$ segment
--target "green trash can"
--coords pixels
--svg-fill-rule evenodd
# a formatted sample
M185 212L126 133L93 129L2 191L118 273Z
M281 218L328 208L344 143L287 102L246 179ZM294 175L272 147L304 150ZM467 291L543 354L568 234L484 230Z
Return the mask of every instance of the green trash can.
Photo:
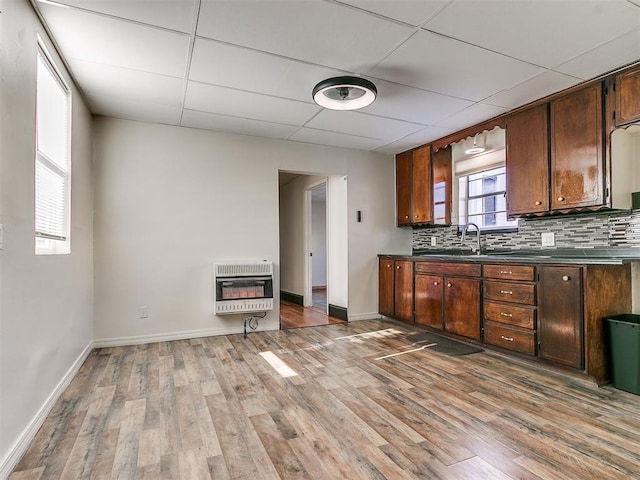
M612 383L615 388L638 395L640 395L640 315L632 314L622 314L606 318L612 374Z

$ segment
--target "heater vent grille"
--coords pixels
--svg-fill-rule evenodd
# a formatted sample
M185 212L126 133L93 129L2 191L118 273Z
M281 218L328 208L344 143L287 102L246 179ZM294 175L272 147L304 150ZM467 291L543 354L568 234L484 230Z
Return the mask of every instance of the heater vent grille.
M241 276L272 275L273 266L272 262L263 261L265 262L250 262L245 263L239 262L219 262L215 264L215 275L218 277L224 277L231 276L236 277Z

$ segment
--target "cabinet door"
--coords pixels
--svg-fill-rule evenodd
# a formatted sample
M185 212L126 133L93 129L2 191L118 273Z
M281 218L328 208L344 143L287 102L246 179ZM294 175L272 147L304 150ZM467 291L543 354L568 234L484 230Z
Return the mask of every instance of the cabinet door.
M433 191L432 195L433 211L432 224L450 225L451 221L451 203L452 181L452 148L449 146L439 150L432 154L431 162L432 164L432 179Z
M445 331L466 337L478 340L480 339L480 280L476 279L456 277L445 277L444 297L445 321Z
M413 153L410 151L396 155L396 191L397 213L397 225L410 225L412 222L412 160Z
M598 83L565 96L551 102L551 206L553 210L590 206L604 205L604 168L602 114L602 85Z
M507 213L511 216L516 215L545 212L549 210L549 174L548 133L548 105L544 104L511 116L507 119L506 140Z
M395 312L394 319L408 323L413 323L413 261L395 260L394 274L395 292L394 296L395 304Z
M394 261L389 259L379 259L379 313L389 317L394 317Z
M431 189L431 149L429 145L413 150L412 188L412 201L413 223L430 223L432 218L431 211Z
M640 121L640 67L630 71L618 74L616 78L616 113L615 122L616 126L623 125L632 122Z
M415 323L424 325L442 330L443 328L443 277L438 275L421 275L415 275L415 293L414 297L415 307Z
M581 267L561 266L541 266L537 268L539 273L538 292L538 333L540 345L539 352L540 357L560 364L580 369L583 369L582 287Z

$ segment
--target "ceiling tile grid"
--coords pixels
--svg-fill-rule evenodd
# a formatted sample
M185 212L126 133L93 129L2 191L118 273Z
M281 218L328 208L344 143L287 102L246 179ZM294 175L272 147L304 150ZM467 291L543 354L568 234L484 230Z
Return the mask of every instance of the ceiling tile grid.
M94 114L243 134L383 152L393 154L436 139L611 70L640 60L640 0L568 0L544 2L525 0L135 0L33 0ZM339 112L322 109L311 100L312 86L328 77L348 74L363 76L376 84L379 96L373 104L359 111Z

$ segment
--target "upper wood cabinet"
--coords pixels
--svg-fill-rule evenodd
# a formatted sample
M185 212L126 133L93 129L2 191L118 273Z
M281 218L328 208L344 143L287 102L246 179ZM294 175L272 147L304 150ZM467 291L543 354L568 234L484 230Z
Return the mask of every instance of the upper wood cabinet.
M617 74L615 78L615 105L614 122L615 126L621 126L630 123L640 121L640 65L630 70Z
M559 210L604 205L605 201L604 176L605 178L603 116L602 106L603 100L601 83L596 83L550 102L551 140L551 210Z
M396 187L397 209L397 222L399 226L406 225L430 223L432 218L431 152L430 144L410 151L396 155Z
M451 223L451 203L452 181L452 149L450 145L445 148L442 148L432 154L431 160L433 195L433 224L448 225Z
M547 212L549 208L549 168L548 127L548 104L544 104L507 117L506 126L506 160L507 182L507 211L510 216L526 214Z

